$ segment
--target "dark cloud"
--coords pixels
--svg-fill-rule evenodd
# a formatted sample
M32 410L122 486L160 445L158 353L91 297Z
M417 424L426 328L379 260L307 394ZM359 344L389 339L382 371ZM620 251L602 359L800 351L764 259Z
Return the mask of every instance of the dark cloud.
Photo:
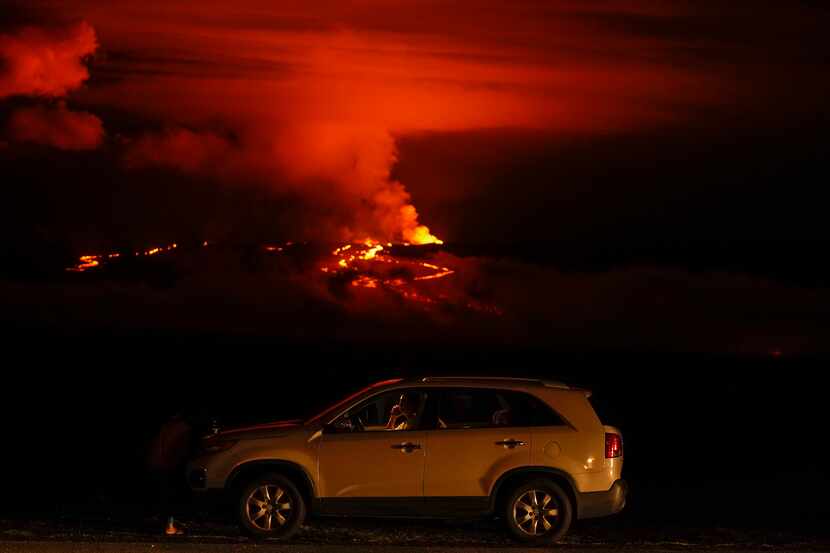
M53 147L64 150L85 150L97 148L103 141L104 131L102 121L95 115L85 112L77 112L68 110L64 102L60 102L54 107L37 106L18 109L11 114L6 130L6 134L9 139L16 142L29 142Z
M186 172L204 173L213 170L227 162L227 158L234 154L232 144L223 137L209 133L198 133L185 129L178 128L168 130L160 134L147 134L129 143L125 155L125 163L130 168L153 167L167 167Z

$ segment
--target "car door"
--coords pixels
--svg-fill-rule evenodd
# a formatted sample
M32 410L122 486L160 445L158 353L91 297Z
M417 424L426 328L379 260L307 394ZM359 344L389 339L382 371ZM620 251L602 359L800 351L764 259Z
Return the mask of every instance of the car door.
M424 495L427 502L442 498L448 501L456 500L455 511L484 511L487 507L490 490L498 477L511 469L529 465L531 448L531 433L529 427L515 426L510 418L512 406L508 402L511 392L494 389L451 388L443 390L435 398L434 429L428 431L429 452L426 462L424 481Z
M412 420L406 429L387 429L390 413L404 392L418 398L420 405L424 405L425 393L414 390L396 390L371 397L348 411L325 429L321 438L318 462L318 480L322 511L329 513L349 512L371 514L379 510L383 513L411 511L414 507L412 500L420 501L423 494L424 463L426 452L426 433L418 429L418 420Z

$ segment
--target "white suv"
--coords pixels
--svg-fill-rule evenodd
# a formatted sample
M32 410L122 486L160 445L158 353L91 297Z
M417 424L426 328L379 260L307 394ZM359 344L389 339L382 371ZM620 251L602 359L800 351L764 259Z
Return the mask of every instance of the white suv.
M188 480L195 490L222 490L233 493L242 529L257 537L290 537L308 514L325 515L464 517L487 515L503 518L513 536L522 541L555 541L565 534L572 520L614 514L624 507L627 487L621 476L623 457L621 432L601 423L588 400L590 392L556 382L508 378L438 377L380 382L346 398L309 420L278 422L221 431L203 441L201 452L188 466Z

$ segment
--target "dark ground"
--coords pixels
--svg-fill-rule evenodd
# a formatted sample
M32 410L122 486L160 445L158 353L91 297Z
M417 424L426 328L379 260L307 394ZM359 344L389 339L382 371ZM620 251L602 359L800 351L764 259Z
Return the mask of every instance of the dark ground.
M240 535L236 527L219 520L190 521L187 537L166 538L160 534L158 524L151 520L130 521L106 519L64 520L57 521L1 522L0 527L0 551L140 551L236 550L357 552L362 551L450 551L539 550L510 541L497 522L383 521L324 519L312 520L287 544L271 541L255 543ZM631 526L631 520L578 522L556 549L560 551L594 552L623 550L637 551L826 551L830 544L828 539L776 531L666 526L648 528Z
M625 437L626 461L624 475L631 485L629 504L621 516L578 523L565 542L572 546L725 547L827 547L829 478L824 466L826 447L821 416L826 391L817 380L826 365L822 358L761 357L617 352L574 354L538 349L454 348L416 344L408 347L281 343L275 339L165 336L110 336L102 340L19 333L9 343L3 391L5 430L3 499L0 503L0 539L145 542L159 540L159 525L143 507L147 500L142 477L143 448L167 413L176 407L204 408L227 422L277 419L308 411L380 377L422 374L512 374L557 378L595 390L592 401L605 422L621 427ZM504 547L512 544L492 523L348 522L314 522L298 537L297 544L453 545L476 547ZM226 511L199 508L187 513L191 538L207 542L236 543L241 539ZM251 401L267 389L270 402Z
M345 553L360 553L367 550L364 545L306 545L272 544L263 545L247 544L220 544L166 543L161 544L137 543L84 543L34 542L9 542L0 544L0 553L68 553L72 552L103 553L171 552L175 553L206 552L214 551L296 553L312 552ZM740 551L744 553L757 553L771 550L767 547L755 548L656 546L639 547L618 546L581 547L557 546L554 550L566 553L576 552L585 553L603 553L617 551L646 551L652 553L664 553L680 551L691 553L701 551ZM423 552L438 553L450 551L456 553L475 553L495 550L487 547L459 547L438 545L426 547L392 545L372 547L371 551L378 553L406 553ZM824 551L820 548L787 548L780 551ZM511 551L519 552L540 550L524 547L514 547Z
M283 552L317 548L334 551L390 550L495 550L508 549L517 551L532 549L512 541L496 521L379 520L326 518L310 520L290 542L284 545L272 540L259 543ZM631 516L623 515L610 519L577 522L557 549L592 552L620 549L658 551L668 550L769 551L821 551L830 547L830 537L762 529L742 529L715 527L695 527L691 524L643 526ZM118 544L126 548L167 544L195 545L254 546L254 542L241 535L235 525L223 518L201 514L187 521L187 536L171 538L162 536L158 522L151 518L83 517L67 516L45 521L8 520L0 522L0 549L9 542L36 544L50 543L42 550L47 551L56 543L101 544ZM28 550L22 544L20 550Z

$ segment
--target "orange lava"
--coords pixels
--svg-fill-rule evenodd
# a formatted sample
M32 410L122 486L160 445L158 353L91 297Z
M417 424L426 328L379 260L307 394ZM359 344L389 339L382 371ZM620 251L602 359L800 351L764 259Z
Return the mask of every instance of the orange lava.
M110 260L120 258L122 254L115 252L103 254L86 255L80 256L78 262L72 266L65 269L69 272L83 272L93 268L100 267L103 260ZM169 252L178 248L178 243L173 243L168 245L155 247L145 250L134 252L134 256L153 256L162 253ZM203 246L207 246L207 242L203 242Z
M96 267L100 265L101 256L97 255L84 255L79 258L79 262L75 265L66 269L67 271L74 272L82 272L94 267Z
M446 295L446 288L434 288L425 282L447 278L456 273L454 269L407 256L398 257L392 254L394 244L388 242L383 244L374 239L367 238L362 241L342 245L331 251L331 257L323 260L318 269L323 273L345 279L352 288L393 291L405 300L427 305L444 304L456 304L471 310L497 315L503 314L499 308L474 301L454 301ZM110 261L114 262L123 254L115 252L106 254L92 254L79 257L78 262L65 270L78 273L98 268ZM176 242L168 245L153 247L133 252L134 257L163 255L178 248ZM293 241L282 244L266 244L261 247L263 251L274 254L280 254L293 245ZM210 244L205 240L200 246L206 247ZM436 239L432 244L442 244L440 240ZM411 246L408 242L398 246Z
M381 288L395 292L407 300L429 304L438 303L438 299L418 290L413 286L415 281L421 281L441 279L450 276L455 272L453 269L414 259L394 257L390 252L393 244L387 242L385 246L376 240L368 238L360 242L346 244L337 248L332 251L333 259L323 264L320 268L323 273L351 276L350 286L361 288L377 289ZM405 278L394 272L396 276L384 276L391 267L396 265L415 275ZM443 244L440 240L429 235L433 239L422 243ZM402 244L409 247L409 242Z

